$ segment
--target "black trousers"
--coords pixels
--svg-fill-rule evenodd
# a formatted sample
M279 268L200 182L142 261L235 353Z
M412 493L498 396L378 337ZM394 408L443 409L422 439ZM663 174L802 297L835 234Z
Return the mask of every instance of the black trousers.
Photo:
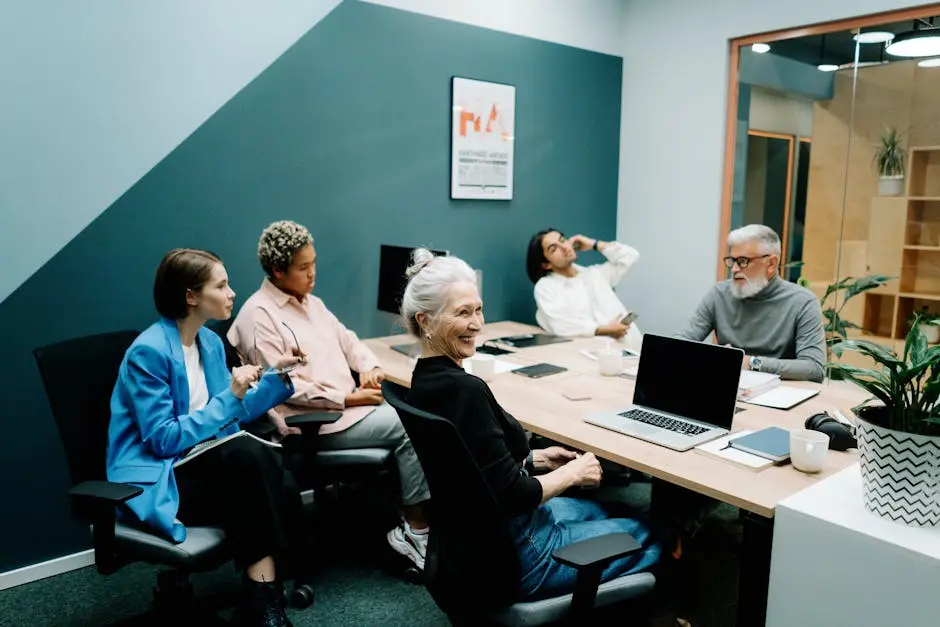
M274 557L278 571L277 578L303 577L312 570L312 545L305 525L301 496L291 473L284 469L280 452L249 437L239 437L208 451L175 470L180 499L178 518L186 526L217 526L223 529L237 568L242 569L268 556Z

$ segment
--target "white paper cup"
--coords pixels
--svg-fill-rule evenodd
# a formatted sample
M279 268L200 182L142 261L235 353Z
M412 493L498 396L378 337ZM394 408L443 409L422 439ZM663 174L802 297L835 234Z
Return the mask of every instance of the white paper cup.
M793 467L800 471L808 473L814 473L822 470L829 445L829 438L827 434L812 430L801 429L791 431L790 438L790 457Z
M472 374L485 381L491 381L495 374L495 360L492 355L482 354L477 354L471 360L471 370Z
M614 350L609 352L605 351L600 351L598 355L599 368L600 374L607 376L615 376L619 374L623 367L623 358L621 349L618 347Z

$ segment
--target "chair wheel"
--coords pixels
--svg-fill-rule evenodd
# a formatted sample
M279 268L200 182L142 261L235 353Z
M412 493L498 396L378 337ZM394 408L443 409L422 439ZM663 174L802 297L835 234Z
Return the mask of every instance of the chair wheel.
M301 584L294 587L290 595L290 603L292 607L299 609L305 609L309 607L314 603L315 597L314 592L311 586L307 584Z
M420 585L424 584L424 578L423 571L414 566L410 566L403 571L402 578L406 581L413 584Z

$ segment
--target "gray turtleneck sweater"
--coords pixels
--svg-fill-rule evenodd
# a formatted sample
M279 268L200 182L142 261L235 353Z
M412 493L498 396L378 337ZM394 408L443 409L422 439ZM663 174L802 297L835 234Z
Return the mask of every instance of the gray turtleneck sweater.
M705 340L714 330L719 345L727 344L744 350L748 356L761 357L761 371L780 374L782 379L823 381L826 354L823 317L819 303L814 294L799 285L774 277L762 291L750 298L740 299L733 295L730 280L718 283L710 290L678 337L698 341Z

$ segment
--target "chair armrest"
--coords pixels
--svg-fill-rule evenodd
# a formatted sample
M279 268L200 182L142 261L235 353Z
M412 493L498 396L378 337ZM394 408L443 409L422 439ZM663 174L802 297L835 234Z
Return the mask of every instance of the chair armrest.
M67 494L76 501L95 502L102 504L117 505L137 496L143 492L142 488L128 484L105 481L86 481L72 487Z
M552 554L553 559L563 564L579 569L595 566L605 566L612 561L641 549L641 545L628 533L614 533L581 541L555 550Z
M342 412L313 412L309 413L295 415L286 418L286 425L293 426L299 427L307 425L319 425L335 423L342 417Z

